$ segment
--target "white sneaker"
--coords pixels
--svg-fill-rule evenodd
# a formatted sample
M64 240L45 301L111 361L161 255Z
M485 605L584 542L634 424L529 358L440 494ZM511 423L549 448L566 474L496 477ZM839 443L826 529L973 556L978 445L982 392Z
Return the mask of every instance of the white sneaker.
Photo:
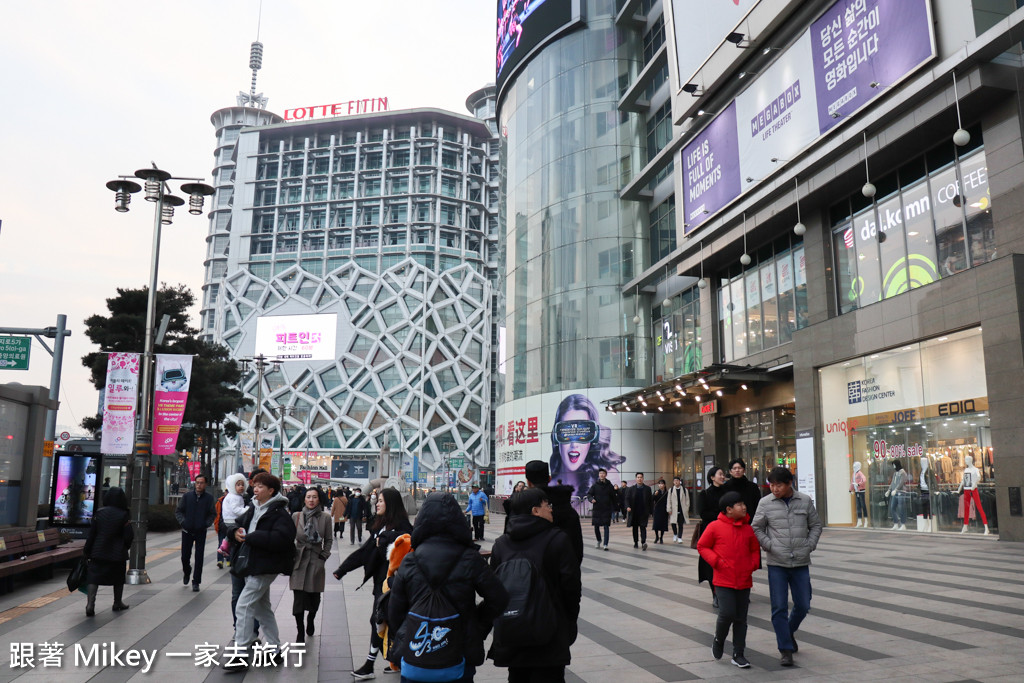
M608 551L608 545L604 545L603 547L604 551Z
M904 531L902 530L906 530L906 528L905 524L900 524L899 526L899 530Z
M596 545L596 549L600 550L602 547L602 545L599 541Z
M899 524L897 523L892 526L891 530L899 530Z

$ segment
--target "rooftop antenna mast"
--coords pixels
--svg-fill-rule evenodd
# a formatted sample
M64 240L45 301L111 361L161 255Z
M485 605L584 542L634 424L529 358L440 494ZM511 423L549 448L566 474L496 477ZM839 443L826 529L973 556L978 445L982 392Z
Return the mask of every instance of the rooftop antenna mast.
M258 71L262 68L263 48L263 43L259 41L259 35L261 27L262 9L262 0L261 0L259 12L256 41L251 44L250 49L249 67L252 71L251 87L249 93L240 90L237 100L238 106L249 106L262 109L266 109L268 98L261 93L256 94L256 86Z

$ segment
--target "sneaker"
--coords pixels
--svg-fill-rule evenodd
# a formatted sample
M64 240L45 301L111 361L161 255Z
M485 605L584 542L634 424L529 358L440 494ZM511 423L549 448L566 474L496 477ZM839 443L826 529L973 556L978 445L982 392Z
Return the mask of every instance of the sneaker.
M197 583L193 583L192 587L192 591L195 592L199 592L200 590L200 585Z
M643 543L642 546L642 550L645 551L646 551L648 547L647 543Z
M596 546L596 547L599 551L602 547L602 545L599 541Z
M223 563L222 561L218 561L216 564L216 565L218 569L222 569L223 567Z
M393 669L390 665L385 667L383 671L385 675L386 674L399 674L402 672L399 670Z
M781 650L780 652L781 656L780 661L781 666L787 667L791 667L794 663L793 658L793 652L789 650Z
M361 667L351 672L353 677L358 680L366 680L375 678L374 669L374 662L367 659Z
M609 548L608 545L604 545L603 548L604 551L608 551Z
M673 542L676 543L677 543L679 539L678 536L673 536Z
M712 648L712 654L715 659L719 661L722 657L724 652L724 643L715 637L713 641Z
M731 659L731 663L736 666L740 668L749 668L750 664L748 660L742 655L734 654Z
M634 543L634 547L635 549L639 547L638 544L639 543Z

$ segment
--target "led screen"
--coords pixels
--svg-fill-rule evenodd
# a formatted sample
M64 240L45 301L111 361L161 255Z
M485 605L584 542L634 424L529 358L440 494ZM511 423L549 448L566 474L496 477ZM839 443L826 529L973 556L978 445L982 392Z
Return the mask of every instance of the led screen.
M522 60L538 46L579 18L578 0L498 0L497 7L496 56L496 80L498 93L502 90L504 83Z

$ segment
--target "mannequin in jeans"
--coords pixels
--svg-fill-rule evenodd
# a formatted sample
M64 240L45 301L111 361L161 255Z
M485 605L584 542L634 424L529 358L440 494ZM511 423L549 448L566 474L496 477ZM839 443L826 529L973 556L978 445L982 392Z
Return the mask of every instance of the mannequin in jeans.
M866 478L862 471L862 466L860 462L853 462L853 475L851 481L850 490L855 496L857 522L856 527L868 527L868 512L865 499L866 493Z
M898 459L892 462L895 469L889 488L885 493L885 497L890 499L890 514L893 521L892 530L906 530L906 486L908 478L907 473Z

